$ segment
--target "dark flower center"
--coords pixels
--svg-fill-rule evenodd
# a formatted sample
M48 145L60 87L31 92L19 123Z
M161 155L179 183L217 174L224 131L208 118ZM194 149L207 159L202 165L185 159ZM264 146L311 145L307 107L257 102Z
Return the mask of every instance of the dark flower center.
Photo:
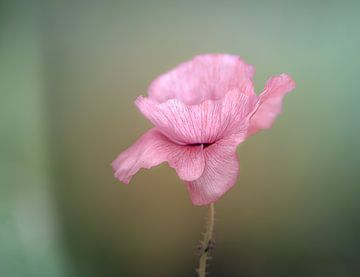
M193 144L188 144L188 146L201 146L202 144L203 148L207 148L209 146L213 144L214 143L191 143Z

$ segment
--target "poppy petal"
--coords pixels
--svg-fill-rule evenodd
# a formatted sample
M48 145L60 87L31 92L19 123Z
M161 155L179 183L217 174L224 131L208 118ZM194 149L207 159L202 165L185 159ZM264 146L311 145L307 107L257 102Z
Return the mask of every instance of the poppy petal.
M234 55L218 54L208 54L194 57L192 60L179 65L174 69L160 76L151 83L149 90L149 96L154 102L161 103L171 99L177 99L189 105L198 104L205 100L216 100L222 98L229 90L238 89L244 93L250 95L254 94L252 80L255 70L253 66L247 64L239 57Z
M216 143L204 149L205 161L205 168L201 177L194 181L190 182L186 182L187 187L191 200L194 205L206 205L216 201L235 184L239 174L239 161L236 152L236 147L241 140L242 139L236 136L231 136Z
M251 118L249 127L248 136L252 135L263 129L271 128L277 116L281 113L282 109L282 105L284 96L291 91L297 86L288 74L282 74L275 77L270 78L266 84L263 92L259 97L259 107Z
M167 138L157 129L153 128L148 131L141 137L130 147L120 154L115 161L113 161L112 166L115 172L115 177L127 184L129 183L133 175L142 168L150 168L158 165L166 161L174 168L181 179L189 181L194 180L200 177L204 169L205 164L202 146L186 146L176 145Z
M157 104L150 99L140 96L135 102L140 111L158 128L169 138L173 141L181 144L212 143L234 133L243 133L245 137L248 126L248 116L254 109L257 98L256 96L252 97L244 94L235 89L228 92L225 97L219 100L208 100L196 105L187 105L176 99L169 100L161 104Z

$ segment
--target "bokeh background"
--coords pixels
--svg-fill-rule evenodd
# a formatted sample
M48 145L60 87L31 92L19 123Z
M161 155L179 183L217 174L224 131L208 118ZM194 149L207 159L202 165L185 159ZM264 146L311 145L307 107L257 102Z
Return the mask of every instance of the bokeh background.
M212 276L273 277L360 276L360 192L359 109L360 31L360 1L259 1L13 1L0 1L0 277L29 276L45 277L80 276L194 276L198 260L196 249L203 227L206 208L192 206L185 188L172 169L164 165L137 174L129 186L123 185L113 178L110 163L116 156L152 125L134 107L134 99L140 94L146 94L149 83L158 75L195 55L203 53L235 53L256 67L256 91L260 92L268 77L287 72L298 82L295 92L287 96L283 112L272 129L255 136L238 147L241 164L241 176L236 186L216 204L216 246L209 270Z

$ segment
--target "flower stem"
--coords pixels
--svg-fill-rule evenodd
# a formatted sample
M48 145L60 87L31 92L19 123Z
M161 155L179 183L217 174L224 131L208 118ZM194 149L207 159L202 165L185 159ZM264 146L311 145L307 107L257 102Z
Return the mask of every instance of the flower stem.
M213 248L214 244L213 233L215 220L215 212L214 205L212 202L209 206L209 210L208 221L206 227L206 232L204 233L204 237L200 247L201 253L199 264L198 272L198 276L201 277L205 277L206 273L206 270L207 262L211 257L210 258L210 253Z

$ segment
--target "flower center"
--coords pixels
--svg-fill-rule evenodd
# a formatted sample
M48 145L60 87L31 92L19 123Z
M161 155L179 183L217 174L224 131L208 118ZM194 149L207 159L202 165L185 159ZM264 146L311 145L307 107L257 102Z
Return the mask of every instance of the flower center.
M207 148L209 146L213 144L214 143L191 143L193 144L188 144L188 146L201 146L202 144L203 148Z

